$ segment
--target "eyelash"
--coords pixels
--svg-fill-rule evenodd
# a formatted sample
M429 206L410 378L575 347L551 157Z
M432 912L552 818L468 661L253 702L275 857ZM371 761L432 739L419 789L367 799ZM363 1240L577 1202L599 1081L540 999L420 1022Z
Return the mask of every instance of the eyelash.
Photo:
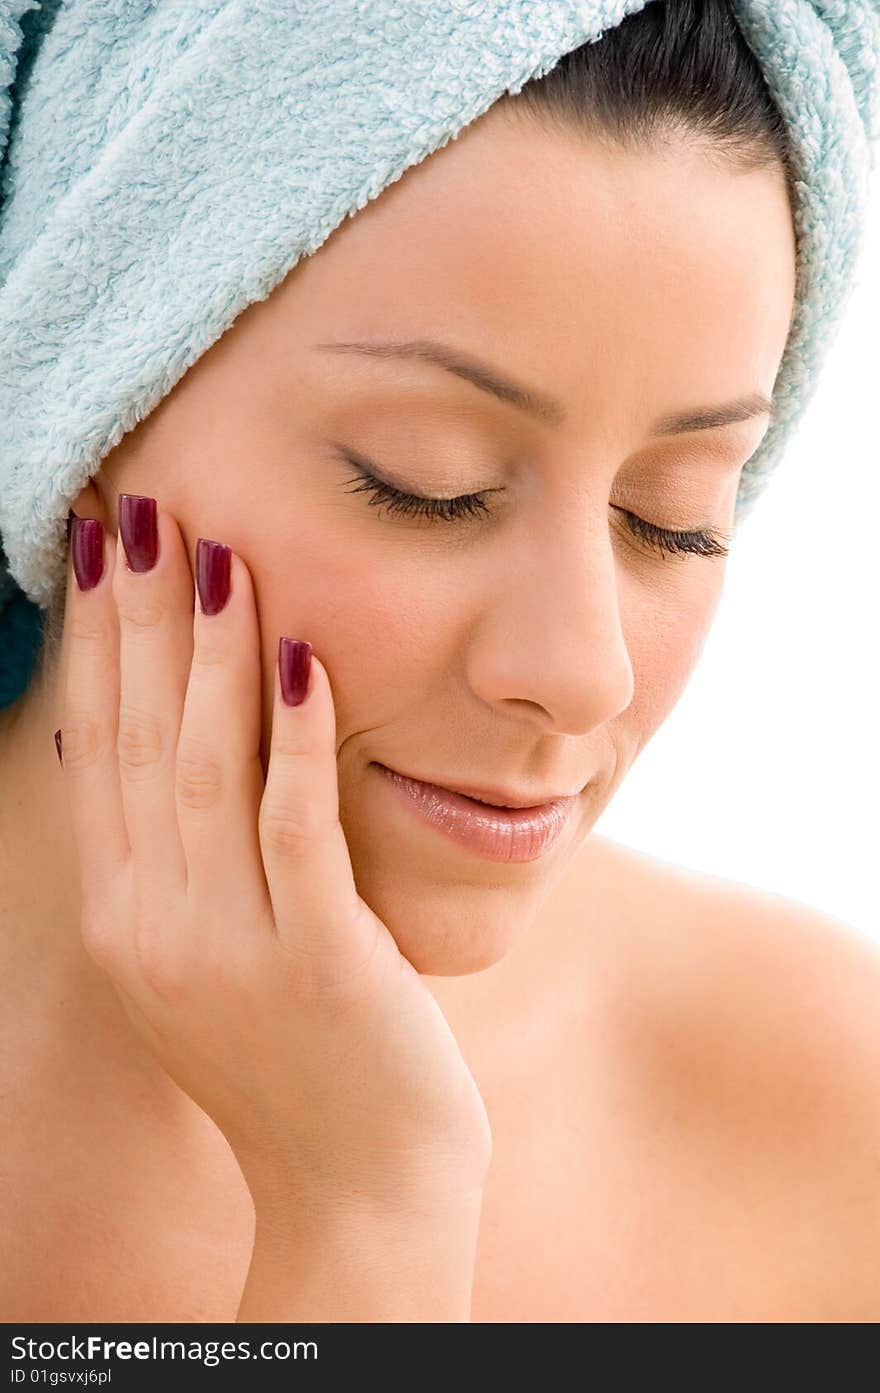
M448 499L427 497L403 492L377 478L346 453L346 461L357 468L356 476L347 482L358 484L350 493L371 492L370 506L386 506L389 513L406 516L425 516L432 520L454 521L489 513L484 497L490 490ZM624 509L619 509L627 520L628 529L661 553L693 555L708 557L728 556L728 550L720 536L711 530L675 531L659 527Z

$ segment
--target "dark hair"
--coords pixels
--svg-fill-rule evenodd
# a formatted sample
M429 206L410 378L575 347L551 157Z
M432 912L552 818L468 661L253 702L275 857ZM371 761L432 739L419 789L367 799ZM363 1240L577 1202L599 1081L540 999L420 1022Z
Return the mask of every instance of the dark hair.
M550 122L565 132L577 131L633 149L674 136L693 136L742 171L779 165L794 209L795 166L787 125L769 91L761 67L738 26L730 0L649 0L641 11L626 18L595 41L584 44L565 55L549 73L526 83L518 93L503 96L507 107Z
M501 99L509 108L550 123L566 133L574 130L636 150L653 141L677 136L694 137L720 153L734 168L744 170L779 165L794 209L793 183L796 177L786 123L769 92L760 65L738 27L730 0L648 0L642 11L628 16L594 42L586 43L565 55L547 75L527 82L519 92ZM63 628L63 591L44 615L42 667L53 663Z

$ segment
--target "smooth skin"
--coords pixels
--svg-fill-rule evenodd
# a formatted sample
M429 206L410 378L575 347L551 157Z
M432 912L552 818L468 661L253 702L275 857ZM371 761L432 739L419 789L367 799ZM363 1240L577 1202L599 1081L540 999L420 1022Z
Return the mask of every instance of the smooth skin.
M783 1319L863 1316L880 1227L871 1199L878 1125L877 956L804 914L682 876L606 845L590 831L636 758L676 703L696 664L722 591L723 558L662 556L628 530L624 508L664 528L730 530L739 472L767 429L767 417L676 435L657 433L658 418L772 389L794 305L794 239L782 178L775 170L736 171L679 135L669 146L631 152L524 123L503 102L343 225L264 302L251 306L107 458L72 506L114 532L121 491L157 498L172 571L133 578L164 589L141 644L177 633L142 700L166 706L159 765L141 764L162 790L154 834L173 843L173 726L195 649L194 556L198 536L230 545L250 654L224 680L242 684L234 709L203 704L204 753L221 769L251 742L250 884L259 886L259 780L271 780L279 635L313 643L335 739L339 817L357 893L443 1011L462 1057L405 972L400 1003L415 1011L429 1080L450 1082L452 1114L474 1080L493 1131L472 1309L474 1319ZM111 973L86 951L76 823L51 733L70 721L64 679L77 635L66 625L59 671L0 718L5 1127L9 1184L3 1303L15 1319L235 1319L252 1252L255 1208L233 1148L209 1111L238 1136L266 1137L242 1106L253 1075L234 1078L219 1023L241 1008L237 982L219 986L223 943L271 942L264 900L257 924L239 895L224 895L234 834L216 852L215 916L200 928L215 974L198 1008L205 1032L195 1041L186 1013L162 1015L160 1057L123 1007ZM525 793L582 790L567 832L543 859L509 867L474 858L413 819L373 766L375 760L424 779L513 785ZM554 426L435 366L339 352L341 343L433 336L560 401L567 418ZM454 524L390 516L353 491L339 445L366 457L409 492L449 496L486 490L489 515ZM273 1019L274 982L267 989L255 1050L301 1060L308 1041ZM89 940L132 942L143 909L133 900ZM368 1048L395 1074L385 1016ZM321 934L269 895L289 934ZM91 853L106 885L114 858L99 835ZM332 894L351 892L339 845ZM300 1133L272 1078L286 1138ZM113 708L97 685L76 704ZM471 1243L470 1215L461 1215L459 1254ZM44 1252L69 1280L48 1281ZM120 693L132 684L120 644ZM144 724L142 755L158 745ZM354 1126L352 1160L366 1152Z

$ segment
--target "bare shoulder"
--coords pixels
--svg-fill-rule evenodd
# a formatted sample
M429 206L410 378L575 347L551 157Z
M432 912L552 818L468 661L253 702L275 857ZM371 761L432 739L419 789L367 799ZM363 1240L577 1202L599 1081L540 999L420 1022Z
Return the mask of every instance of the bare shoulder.
M639 957L627 966L650 974L658 1008L687 1004L689 1018L709 1032L722 1027L728 1040L733 1029L745 1050L760 1031L760 1047L782 1062L793 1049L801 1066L809 1062L813 1087L831 1084L834 1099L840 1099L844 1083L839 1070L846 1064L880 1067L880 942L840 919L782 895L690 869L605 840L601 852L606 880L603 890L618 940L626 920L636 937ZM850 1084L857 1089L861 1080L872 1093L880 1079L857 1071Z
M695 1139L720 1188L748 1213L766 1218L769 1251L780 1254L776 1280L785 1290L771 1291L767 1301L779 1320L872 1321L880 1319L880 971L880 944L853 926L786 897L678 866L602 839L593 854L597 885L619 955L613 958L635 1065L651 1099ZM773 1264L769 1257L764 1279L772 1285Z

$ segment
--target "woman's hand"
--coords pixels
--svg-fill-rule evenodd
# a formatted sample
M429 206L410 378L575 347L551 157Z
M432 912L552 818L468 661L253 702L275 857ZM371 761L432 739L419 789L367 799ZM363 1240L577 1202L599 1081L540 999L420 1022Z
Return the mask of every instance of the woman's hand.
M300 705L285 704L276 662L270 757L265 782L261 760L261 677L259 628L250 573L241 558L214 543L197 544L199 585L231 566L229 602L210 615L196 602L186 546L172 515L157 509L158 557L150 570L129 570L121 537L105 537L97 520L73 520L70 552L103 561L103 575L91 589L81 590L69 565L63 648L63 764L82 883L82 937L89 955L111 976L131 1021L171 1077L210 1115L229 1141L259 1207L295 1191L317 1205L392 1204L402 1194L482 1187L491 1156L491 1129L482 1099L442 1011L387 929L357 893L338 809L334 708L326 669L312 656L308 694ZM121 494L120 510L149 521L153 502Z

